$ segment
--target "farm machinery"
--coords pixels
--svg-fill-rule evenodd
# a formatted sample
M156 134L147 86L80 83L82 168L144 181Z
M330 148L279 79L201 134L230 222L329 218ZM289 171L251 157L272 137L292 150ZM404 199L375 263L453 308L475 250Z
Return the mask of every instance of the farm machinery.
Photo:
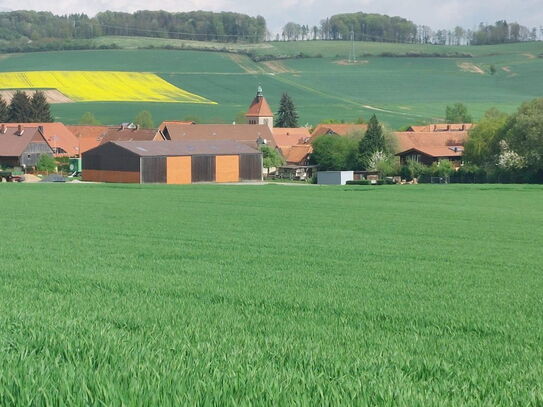
M0 171L0 182L6 181L7 182L22 182L24 179L23 173L19 171L1 170Z

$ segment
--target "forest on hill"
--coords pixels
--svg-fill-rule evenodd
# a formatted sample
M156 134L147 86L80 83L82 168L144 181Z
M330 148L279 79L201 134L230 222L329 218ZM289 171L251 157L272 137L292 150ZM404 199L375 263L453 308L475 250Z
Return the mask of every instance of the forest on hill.
M164 11L141 11L130 13L106 11L99 13L94 17L90 17L84 14L76 14L57 16L50 12L22 11L0 12L0 39L8 41L25 40L36 41L48 39L61 39L66 40L89 39L106 35L137 36L223 42L259 42L264 41L266 34L266 21L262 16L253 17L239 13L227 12L216 12L199 11L172 13Z
M451 29L437 29L424 25L418 25L411 21L400 17L391 17L379 14L368 14L360 12L354 13L338 14L322 20L319 25L311 27L290 22L284 26L281 34L276 36L276 40L296 41L301 40L348 40L378 42L411 43L422 44L449 45L489 45L533 41L543 38L543 27L531 29L515 22L509 24L505 19L492 24L481 23L478 28L474 30L458 26Z
M75 14L59 16L49 12L23 11L0 12L0 51L11 52L94 48L89 40L105 36L143 37L214 42L224 44L240 43L255 44L270 40L283 41L315 40L347 40L396 43L450 45L484 45L534 41L543 38L543 28L529 28L515 22L499 21L494 24L480 24L477 29L468 29L458 26L451 29L435 29L401 17L359 12L337 14L323 20L317 25L311 26L288 22L279 33L273 34L268 31L265 18L261 16L254 17L239 13L196 11L189 12L139 11L132 13L104 11L93 17L83 14Z

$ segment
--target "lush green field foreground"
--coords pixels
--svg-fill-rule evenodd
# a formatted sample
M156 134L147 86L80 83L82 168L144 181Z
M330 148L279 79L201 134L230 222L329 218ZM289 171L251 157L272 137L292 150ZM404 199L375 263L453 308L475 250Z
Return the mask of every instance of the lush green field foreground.
M543 188L539 186L396 186L370 187L208 186L28 185L2 184L0 190L3 209L0 260L0 405L342 405L543 405L543 276L541 269L543 234Z

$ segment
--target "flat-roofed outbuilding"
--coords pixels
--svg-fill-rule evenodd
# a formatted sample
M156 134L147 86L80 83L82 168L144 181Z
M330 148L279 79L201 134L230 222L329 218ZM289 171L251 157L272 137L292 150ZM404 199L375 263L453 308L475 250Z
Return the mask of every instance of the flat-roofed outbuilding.
M187 184L201 182L225 182L262 181L262 152L237 142L226 140L216 141L165 141L161 142L145 141L113 141L99 146L83 154L83 167L82 176L84 181L105 182L146 183Z

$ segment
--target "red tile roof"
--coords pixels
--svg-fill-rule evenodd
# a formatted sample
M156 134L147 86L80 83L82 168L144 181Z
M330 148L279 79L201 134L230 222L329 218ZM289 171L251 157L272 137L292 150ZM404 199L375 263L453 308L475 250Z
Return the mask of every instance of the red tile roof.
M301 144L305 144L309 142L311 138L311 134L307 128L273 128L272 133L275 144L280 148L289 148L295 145Z
M318 137L327 134L334 134L342 136L345 136L354 132L360 132L365 133L368 127L367 124L319 124L314 130L312 134L312 138Z
M466 131L472 128L473 124L469 123L449 124L444 124L432 124L421 126L411 126L407 131L418 132L431 132L452 131Z
M20 157L27 147L31 142L38 143L46 143L46 142L37 126L32 127L30 126L22 126L22 132L19 131L19 126L15 124L8 124L4 125L0 125L0 157Z
M119 127L115 127L113 128L109 128L104 135L100 144L104 144L111 141L154 141L163 140L159 132L155 129L146 129Z
M42 133L46 141L55 152L55 157L70 156L74 156L79 154L79 141L67 127L62 123L56 122L54 123L19 123L25 127L38 127L42 129ZM11 126L19 124L18 123L5 124ZM61 152L56 152L60 149L65 150L65 153Z
M65 126L78 138L79 144L79 150L81 154L101 144L103 138L106 134L112 127L110 126L90 126L76 125L72 126L68 125L70 126Z
M273 113L269 105L264 96L257 95L253 100L245 116L248 117L273 117Z
M295 145L289 148L281 149L283 155L287 164L292 165L306 165L306 162L313 150L312 146L309 144L305 144L301 145Z
M438 149L443 152L450 147L459 147L464 145L468 138L468 131L440 132L417 132L411 131L409 132L398 132L394 133L398 142L397 148L399 153L412 149L416 149L420 151L427 152L438 153Z

